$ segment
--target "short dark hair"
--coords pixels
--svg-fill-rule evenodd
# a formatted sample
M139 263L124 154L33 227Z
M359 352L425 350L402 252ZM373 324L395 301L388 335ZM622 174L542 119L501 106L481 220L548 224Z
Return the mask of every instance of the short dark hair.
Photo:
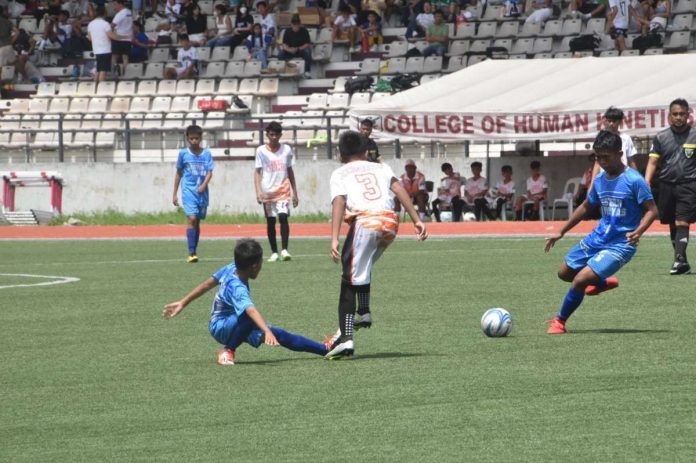
M374 125L374 121L371 119L367 118L360 120L360 125L367 125L371 127L375 126Z
M266 132L273 132L282 133L282 126L279 122L275 121L273 121L268 124L267 125L265 129Z
M448 169L453 169L453 167L450 163L446 162L441 165L441 171L444 172Z
M669 108L671 109L672 106L677 105L684 107L687 109L689 108L689 105L687 101L683 98L677 98L670 103Z
M124 5L126 4L126 1L124 0L114 0L114 2L119 4Z
M339 152L342 159L349 159L363 155L366 151L366 139L360 132L350 130L341 134L339 141Z
M593 146L593 150L598 151L602 150L607 151L619 152L622 148L622 141L619 135L607 130L601 130L597 135L594 141Z
M474 161L476 162L472 162L470 166L473 170L474 167L482 168L482 163L478 161Z
M613 106L611 106L605 111L604 116L606 119L611 120L623 120L624 116L624 114L622 110Z
M186 137L190 136L191 135L202 135L203 132L201 127L197 125L193 124L195 125L189 125L186 129Z
M433 13L433 16L438 15L438 14L444 17L445 16L444 12L440 9L436 9Z
M178 41L180 42L186 40L190 40L188 34L184 33L178 35Z
M102 17L106 15L106 10L104 5L97 5L96 9L95 10L95 16L98 17Z
M215 5L215 9L221 12L221 14L225 14L227 12L227 8L224 4L220 3L219 3Z
M501 169L502 172L512 172L513 169L512 168L510 165L503 165Z
M530 168L533 169L539 169L541 165L542 164L538 161L532 161L530 164Z
M296 14L292 16L291 20L291 24L300 24L301 26L301 20L299 16L299 15Z
M257 9L260 5L261 6L267 7L268 6L266 2L265 1L261 1L256 4Z
M349 13L351 12L350 8L346 5L345 4L341 4L338 9L339 13Z
M66 10L60 10L59 15L63 15L69 18L70 17L70 13Z
M245 238L238 241L234 249L234 260L235 264L239 270L247 270L253 265L259 263L263 257L263 251L261 246L256 240L249 238Z

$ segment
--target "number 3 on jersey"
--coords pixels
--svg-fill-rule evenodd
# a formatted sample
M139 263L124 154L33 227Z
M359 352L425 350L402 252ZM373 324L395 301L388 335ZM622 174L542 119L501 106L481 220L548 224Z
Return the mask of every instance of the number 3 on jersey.
M382 193L378 183L377 177L372 173L364 173L360 174L356 174L355 177L357 182L363 185L364 190L363 195L365 199L369 201L373 201L378 199L382 197Z

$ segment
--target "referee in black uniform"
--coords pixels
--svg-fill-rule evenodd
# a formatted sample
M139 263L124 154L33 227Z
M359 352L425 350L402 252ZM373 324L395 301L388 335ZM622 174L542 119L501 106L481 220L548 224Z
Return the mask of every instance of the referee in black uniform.
M652 186L653 177L659 165L660 169L658 176L659 184L658 206L661 223L670 225L670 234L674 250L674 262L669 274L677 275L690 273L691 269L687 259L686 250L688 244L690 224L696 222L696 130L688 124L689 114L689 105L685 99L676 99L669 104L669 127L659 132L653 141L645 176L647 182Z
M360 123L360 131L366 139L366 146L368 154L368 161L377 163L381 162L381 158L378 146L374 140L369 136L371 136L374 124L373 120L369 119L363 119Z

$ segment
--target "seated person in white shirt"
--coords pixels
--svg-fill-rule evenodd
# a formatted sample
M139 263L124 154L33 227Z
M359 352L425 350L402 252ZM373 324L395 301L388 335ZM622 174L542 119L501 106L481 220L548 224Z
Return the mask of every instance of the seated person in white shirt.
M466 204L461 198L461 184L462 178L458 172L454 172L452 165L449 163L443 163L440 168L445 175L441 180L441 185L438 189L438 198L432 202L433 213L437 222L440 222L440 207L444 205L451 209L452 213L452 219L455 223L461 221L462 215Z
M496 211L496 216L498 219L502 218L504 207L507 202L511 201L515 193L515 184L512 178L513 171L511 166L505 164L501 169L502 179L496 183L495 187L491 190L489 190L488 197L489 203L491 207L495 207Z
M177 63L173 66L167 66L164 71L164 77L170 79L178 79L192 78L196 76L199 57L197 49L193 46L187 34L180 34L178 40L181 46L177 54Z
M525 195L520 195L517 199L515 204L516 220L522 220L523 206L526 201L533 201L533 204L531 220L539 220L539 215L540 203L546 199L548 188L546 177L540 173L540 161L532 161L530 165L531 175L527 178L526 185L527 191Z
M477 221L481 221L484 214L490 221L495 220L489 208L486 196L489 189L488 183L485 177L481 176L482 166L481 162L476 161L471 164L471 168L473 176L467 179L465 187L465 197L468 204L473 206L475 215Z

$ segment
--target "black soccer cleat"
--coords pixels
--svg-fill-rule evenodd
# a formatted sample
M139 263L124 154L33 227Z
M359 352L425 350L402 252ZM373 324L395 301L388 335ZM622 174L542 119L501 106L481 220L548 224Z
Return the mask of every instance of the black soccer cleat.
M356 331L363 328L370 328L372 324L372 320L370 311L364 315L356 314L354 321L354 328Z
M683 262L675 261L670 271L670 275L675 275L690 274L691 272L691 268L689 263L687 262Z

